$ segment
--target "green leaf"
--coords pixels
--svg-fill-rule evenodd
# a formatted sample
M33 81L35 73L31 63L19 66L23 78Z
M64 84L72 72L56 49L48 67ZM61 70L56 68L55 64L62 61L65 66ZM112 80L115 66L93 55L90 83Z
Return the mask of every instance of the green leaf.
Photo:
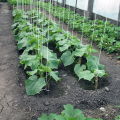
M63 46L59 47L60 52L62 52L68 49L70 46L69 44L64 44Z
M72 54L75 56L81 57L86 53L86 49L85 48L81 48L81 49L76 48L75 52L74 50Z
M31 76L35 75L37 73L38 69L36 69L32 71L28 71L27 74Z
M73 57L71 52L69 51L67 51L63 53L61 57L61 59L65 67L66 66L71 65L74 61L74 57Z
M48 48L49 47L43 46L40 48L40 52L43 57L44 58L48 60L46 61L57 60L59 60L57 58L57 54L56 53L52 53L54 52Z
M23 53L20 57L20 63L25 65L25 70L27 67L31 67L32 70L36 69L40 64L39 60L40 62L40 59L38 55L29 55L25 53L26 54Z
M25 81L25 83L27 95L33 95L37 94L41 92L44 86L45 88L46 84L46 83L44 78L39 78L38 80L37 76L34 75L30 77Z
M72 105L68 104L69 105L64 105L64 109L65 109L62 113L63 117L64 115L65 120L86 120L85 116L83 115L82 111L81 111L78 109L74 109Z
M60 62L59 60L50 60L52 61L48 61L47 65L51 68L54 69L58 69L58 66Z
M101 70L95 69L94 74L99 77L102 77L106 75L106 74L105 70Z
M89 55L88 57L87 55L87 66L90 71L95 71L93 70L98 69L103 70L104 69L104 65L101 65L99 62L99 61L98 57Z
M43 114L42 115L39 119L38 117L38 120L56 120L53 118L54 117L49 115Z
M89 55L89 54L97 52L97 51L93 49L90 45L81 45L81 48L76 48L76 49L73 53L73 55L80 57L81 57L85 55Z
M84 79L90 81L94 78L94 74L89 71L90 70L86 70L85 71L86 67L85 65L80 66L80 64L76 64L74 70L75 74L79 77L79 80Z
M52 71L51 73L50 71L50 75L55 81L59 81L60 79L58 76L58 72Z
M42 114L42 116L37 119L40 120L65 120L63 116L55 114L45 115L47 114Z
M62 115L52 114L50 114L50 117L54 119L52 120L66 120Z
M20 50L25 47L27 46L28 42L27 38L26 37L21 40L17 42L19 43L17 45L19 50Z
M67 39L65 39L60 41L57 43L61 46L67 43L68 42Z
M116 120L120 120L120 115L119 115L114 119Z
M55 40L56 38L56 42L57 41L61 40L65 38L64 34L57 34Z

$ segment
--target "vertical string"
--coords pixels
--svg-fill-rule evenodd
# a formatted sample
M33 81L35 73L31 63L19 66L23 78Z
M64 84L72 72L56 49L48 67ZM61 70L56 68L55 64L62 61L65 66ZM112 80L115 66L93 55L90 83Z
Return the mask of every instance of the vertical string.
M48 46L49 36L50 32L49 34L50 26L50 14L51 4L50 5L49 3L49 7L48 18L48 35L47 39L48 37L47 44L47 61L46 66L48 66ZM47 70L46 73L46 82L49 83L48 81ZM49 84L48 86L48 93L49 91ZM50 3L51 3L51 0L50 1Z
M84 15L83 20L82 29L81 34L82 32L81 37L81 43L83 43L83 32L84 28L85 16L85 9L84 11Z
M103 40L105 38L103 38L105 34L106 30L107 20L107 16L106 19L104 28L103 37L101 37L101 46L99 56L99 61L97 62L100 62L100 59L102 50Z
M72 28L72 35L74 35L74 22L76 18L75 19L76 14L77 2L77 0L76 1L74 9L74 16Z
M93 24L93 31L92 35L91 46L93 45L94 37L95 30L96 20L96 12L95 14L95 18Z
M69 13L68 16L68 21L67 25L68 23L67 28L67 40L69 37L69 22L70 16L70 12L67 13ZM70 10L70 5L68 1L68 7L69 5L68 10L69 12Z
M17 11L18 9L18 0L17 1Z

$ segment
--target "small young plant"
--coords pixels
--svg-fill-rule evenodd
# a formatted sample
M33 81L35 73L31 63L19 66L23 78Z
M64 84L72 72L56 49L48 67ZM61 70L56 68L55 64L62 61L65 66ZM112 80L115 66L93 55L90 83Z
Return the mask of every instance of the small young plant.
M81 110L77 109L73 109L75 108L71 105L69 104L65 105L64 106L64 110L60 113L62 114L53 114L53 113L48 115L44 114L43 114L37 119L40 120L103 120L101 119L89 118L84 115Z

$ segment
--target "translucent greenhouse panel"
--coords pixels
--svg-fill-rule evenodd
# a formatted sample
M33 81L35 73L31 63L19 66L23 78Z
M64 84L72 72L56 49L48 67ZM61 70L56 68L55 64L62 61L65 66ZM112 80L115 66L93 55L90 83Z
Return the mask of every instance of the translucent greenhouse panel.
M66 4L70 6L75 7L76 1L77 0L66 0Z
M88 6L88 0L77 0L77 8L84 10L87 10Z
M62 0L58 0L59 3L62 3Z
M118 19L118 14L119 10L120 0L95 0L94 5L94 7L93 12L100 15L110 18L116 20Z

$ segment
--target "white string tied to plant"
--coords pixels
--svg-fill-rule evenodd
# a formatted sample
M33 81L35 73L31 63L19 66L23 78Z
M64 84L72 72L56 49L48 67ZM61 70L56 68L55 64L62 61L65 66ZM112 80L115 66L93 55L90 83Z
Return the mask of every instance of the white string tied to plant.
M74 24L76 13L77 4L77 0L76 1L74 9L74 16L72 29L72 35L74 35Z
M63 20L64 22L65 14L65 8L63 8ZM64 24L62 24L62 29L64 29ZM64 4L63 7L65 7L65 3L62 4Z
M95 18L93 24L93 31L92 35L91 46L93 45L94 35L95 31L96 19L96 12L95 14Z
M69 37L69 25L70 13L71 12L69 12L68 17L67 30L67 40ZM70 5L68 1L68 3L69 5L67 6L69 6L68 9L70 11Z
M18 0L17 1L17 11L18 9Z
M48 55L48 42L50 38L49 37L50 32L49 34L50 28L50 15L51 5L52 4L48 4L50 5L49 6L48 19L48 35L47 40L48 38L47 43L47 51L46 52L47 56L47 60L46 67L48 66L48 58L49 60ZM46 83L50 83L49 82L47 71L46 72ZM51 91L49 89L49 84L48 87L47 91ZM50 3L52 2L51 1L51 0L50 1Z
M101 38L101 42L100 40L101 44L101 46L99 55L99 59L98 63L99 63L101 55L103 42L105 31L106 33L106 28L107 22L107 18L106 16L105 24L104 28L103 35Z
M83 43L83 33L85 21L85 9L84 11L84 15L83 20L82 29L81 34L82 32L81 37L81 43Z

